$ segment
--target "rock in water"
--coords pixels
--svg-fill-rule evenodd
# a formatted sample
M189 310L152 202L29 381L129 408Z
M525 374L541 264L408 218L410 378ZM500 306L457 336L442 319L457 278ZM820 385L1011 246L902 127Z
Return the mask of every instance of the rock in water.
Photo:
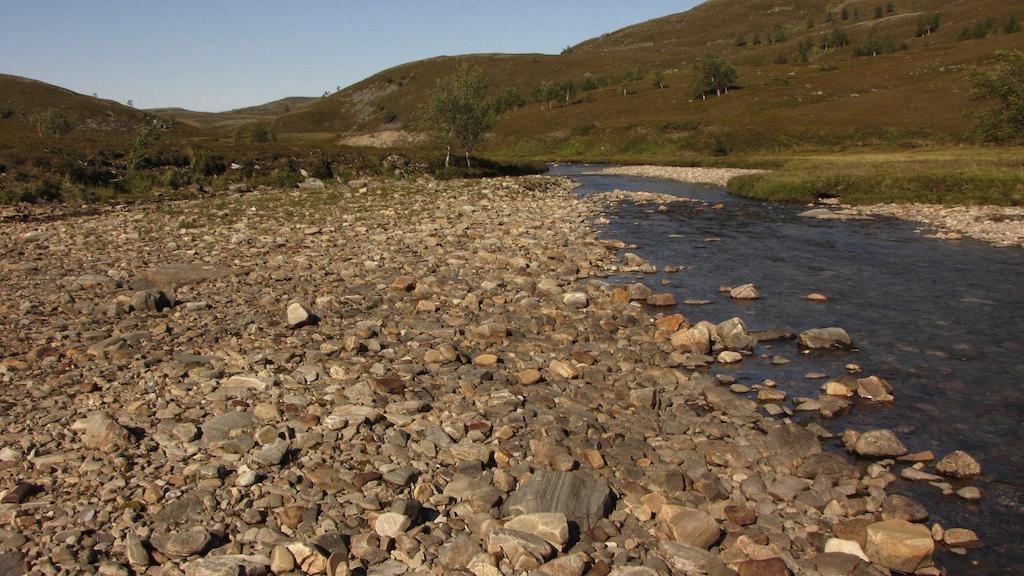
M312 311L305 304L298 302L292 302L287 309L287 323L293 328L297 328L311 324L315 322L316 317Z
M860 433L849 429L843 433L842 440L847 449L865 457L883 458L901 456L907 453L907 449L893 432L887 429L878 429Z
M811 329L801 333L798 338L798 344L806 348L815 349L844 348L850 348L853 344L851 338L843 328L835 327Z
M652 306L657 307L667 307L674 306L678 303L675 297L672 293L659 293L657 294L653 294L647 298L647 303Z
M731 298L739 300L753 300L759 298L759 294L754 284L750 284L748 283L731 289L729 293Z
M608 514L614 502L613 493L604 481L588 478L576 472L564 472L551 469L540 469L526 482L511 494L503 509L505 516L513 516L546 512L563 514L569 521L576 522L581 530L586 530L595 522Z
M981 474L981 467L979 463L967 453L963 451L957 450L943 457L936 465L936 469L943 475L956 478L970 478Z
M930 530L924 525L914 524L904 520L894 519L874 523L867 527L865 552L872 562L895 571L910 573L931 565L931 556L934 550L934 542Z

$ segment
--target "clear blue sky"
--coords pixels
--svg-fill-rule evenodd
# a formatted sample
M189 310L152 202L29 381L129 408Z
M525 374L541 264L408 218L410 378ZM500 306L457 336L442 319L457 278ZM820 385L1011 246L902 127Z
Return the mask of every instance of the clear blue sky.
M426 57L477 52L527 52L558 53L568 45L644 20L691 9L699 0L277 0L0 0L0 72L30 77L81 92L124 102L131 98L139 108L178 106L199 110L218 111L257 104L292 95L317 96L328 90L352 84L382 69Z

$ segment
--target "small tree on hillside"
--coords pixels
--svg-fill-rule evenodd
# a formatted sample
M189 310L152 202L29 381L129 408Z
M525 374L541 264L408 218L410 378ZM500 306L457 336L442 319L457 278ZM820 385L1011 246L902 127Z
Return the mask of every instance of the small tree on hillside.
M665 89L665 71L661 69L657 69L652 72L652 83L655 88L660 89Z
M487 96L487 86L481 69L463 63L451 76L439 80L422 111L422 120L425 128L446 150L445 166L449 167L453 146L465 151L467 167L471 167L470 156L484 136L493 125L495 118L493 100Z
M737 80L737 73L733 66L717 55L708 55L696 63L696 75L695 94L705 100L709 93L714 92L717 97L728 93L729 88L735 85Z
M988 69L977 69L971 73L972 89L972 98L978 101L990 103L988 106L973 110L969 113L973 118L982 140L992 143L1024 143L1024 51L1014 50L997 53L998 62Z
M72 127L71 121L63 112L53 109L47 109L46 111L34 114L32 117L32 122L41 137L46 135L60 137L71 131Z

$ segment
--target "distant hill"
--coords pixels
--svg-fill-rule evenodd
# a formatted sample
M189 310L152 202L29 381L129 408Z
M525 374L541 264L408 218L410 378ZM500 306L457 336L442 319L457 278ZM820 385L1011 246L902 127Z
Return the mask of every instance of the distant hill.
M492 154L558 157L599 156L605 153L670 154L690 150L705 152L722 147L734 149L786 149L805 146L852 146L875 143L953 142L962 140L969 126L963 114L970 107L968 73L972 66L989 62L998 50L1024 47L1024 34L1003 33L1003 24L1014 14L1024 20L1024 6L1002 0L892 0L833 2L810 0L710 0L692 10L641 23L578 44L560 55L512 55L486 54L433 58L388 69L275 121L279 132L362 133L413 128L417 112L436 82L465 61L482 67L493 90L515 90L527 102L501 119L490 144ZM726 96L702 101L693 97L694 63L711 52L722 56L738 68L738 87ZM531 96L544 82L572 81L579 90L552 108ZM664 90L654 86L654 71L663 70ZM937 14L939 27L930 31ZM845 45L835 46L845 36Z
M38 123L42 115L61 116L67 120L66 130L70 133L104 136L133 133L139 125L146 121L146 113L113 101L80 94L63 88L19 76L0 74L0 125L8 135L39 133Z
M246 123L272 120L287 113L302 111L321 98L315 97L288 97L259 105L217 113L193 111L181 108L168 108L150 109L148 112L177 121L184 122L200 128L213 129L230 129Z

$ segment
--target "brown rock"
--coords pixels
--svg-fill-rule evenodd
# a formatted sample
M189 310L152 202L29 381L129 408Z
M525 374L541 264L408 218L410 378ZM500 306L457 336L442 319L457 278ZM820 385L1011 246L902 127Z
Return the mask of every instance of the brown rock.
M681 325L685 322L684 316L680 314L675 314L667 316L661 318L656 321L656 326L658 329L673 332L677 331Z
M738 564L737 569L738 576L792 576L783 558L776 558L757 560L746 560Z
M675 306L677 303L675 296L671 293L660 293L656 294L653 294L647 298L647 304L656 307L666 307Z
M936 470L943 475L958 478L968 478L980 475L982 470L980 464L966 452L958 450L947 455L936 463Z
M904 520L885 520L867 526L865 552L872 562L887 568L901 572L911 573L932 564L931 557L934 550L934 542L930 530L925 526L908 522Z

